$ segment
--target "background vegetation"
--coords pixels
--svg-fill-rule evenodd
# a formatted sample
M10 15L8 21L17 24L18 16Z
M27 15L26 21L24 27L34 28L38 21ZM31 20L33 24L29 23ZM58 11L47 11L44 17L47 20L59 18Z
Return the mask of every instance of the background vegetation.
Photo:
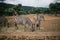
M8 16L12 16L13 14L13 9L15 9L18 14L36 14L37 13L42 14L40 13L47 14L55 14L57 17L57 14L60 14L60 3L51 3L49 6L49 8L37 7L26 6L22 6L22 4L15 5L11 4L8 4L3 2L4 0L1 2L0 3L0 16L4 15Z

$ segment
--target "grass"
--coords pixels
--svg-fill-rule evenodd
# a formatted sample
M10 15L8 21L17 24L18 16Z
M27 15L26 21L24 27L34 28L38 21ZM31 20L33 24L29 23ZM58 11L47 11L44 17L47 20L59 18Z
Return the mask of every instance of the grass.
M45 16L45 21L41 21L41 26L40 26L40 30L37 30L37 28L35 27L35 31L33 32L31 32L28 25L26 25L26 29L25 29L26 31L24 31L24 26L23 25L18 24L18 29L16 30L16 28L14 27L13 22L11 19L12 19L12 16L6 17L9 21L12 21L10 22L10 27L8 28L7 27L2 27L2 28L0 28L1 31L1 34L0 34L0 40L2 40L2 37L5 40L6 39L6 40L45 40L45 36L42 35L50 35L50 36L48 36L49 38L48 40L56 40L54 37L58 37L57 40L60 40L60 36L53 36L54 35L56 34L56 35L59 35L60 34L60 17L52 16L51 15L44 15ZM36 18L36 15L35 14L30 14L30 15L24 15L28 17L31 19L32 23L34 23L35 21L34 21L34 18ZM59 32L59 33L55 33L55 32ZM1 35L1 34L4 34L4 35ZM46 34L46 33L48 33ZM54 33L52 34L52 33ZM45 33L44 33L45 32ZM3 36L4 36L4 37ZM53 36L53 37L52 36ZM54 39L53 39L54 38Z
M38 29L35 27L35 31L45 32L52 31L60 31L60 17L53 16L49 15L44 15L45 17L45 21L41 21L40 30L36 30ZM14 17L11 16L7 16L9 17L5 17L10 21L10 26L12 27L8 28L3 28L1 29L5 31L6 30L9 31L7 30L14 31L15 30L16 32L16 29L13 24L13 19L12 18ZM36 22L34 20L35 17L36 19L36 15L35 14L32 14L28 15L23 15L25 16L29 18L31 18L29 19L33 22L32 23ZM18 25L18 31L23 31L24 30L24 26L19 24ZM29 27L30 26L26 25L26 30L25 28L26 31L30 31Z
M55 33L51 32L52 33L47 32L48 34L48 36L46 36L46 33L42 32L44 33L40 32L41 33L37 32L32 32L34 33L30 32L14 32L10 33L6 33L3 35L0 34L0 40L46 40L44 39L53 40L60 40L60 36L53 36L54 34L57 35L55 31ZM52 34L53 34L53 35L52 36ZM45 35L45 36L44 37L44 35ZM49 37L49 35L50 35L50 36Z

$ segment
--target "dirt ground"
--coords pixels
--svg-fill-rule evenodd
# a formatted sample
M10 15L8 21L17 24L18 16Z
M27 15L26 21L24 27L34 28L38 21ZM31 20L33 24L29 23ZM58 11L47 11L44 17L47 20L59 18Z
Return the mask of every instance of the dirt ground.
M45 21L42 20L41 22L40 31L60 31L60 17L58 16L51 15L45 14L44 13ZM32 22L34 24L35 23L35 19L33 18L36 18L36 14L31 14L27 15L23 15L29 18ZM11 26L13 24L12 21L13 23L12 19L13 21L13 16L8 16L7 19L11 22ZM22 27L18 27L21 28L22 30ZM22 25L17 25L20 26ZM39 15L41 15L40 13ZM12 28L13 28L13 27L12 26ZM28 28L28 27L27 26L27 28Z
M10 28L5 27L5 28L2 29L3 32L0 33L0 40L2 40L3 38L6 38L6 40L56 40L56 39L51 39L50 37L49 39L45 39L45 35L46 37L51 36L51 37L54 36L54 37L56 36L59 37L59 39L57 39L57 40L60 40L60 17L57 16L52 16L52 15L45 14L44 16L45 17L45 21L41 21L41 27L40 27L40 30L37 30L33 32L29 32L29 29L28 28L26 28L27 31L24 32L24 31L21 31L23 29L21 25L19 25L19 29L17 30L15 29L15 27L11 26ZM36 14L25 15L26 17L29 17L33 24L35 21L34 21L34 18L36 18ZM8 16L8 17L6 17L12 24L11 25L14 24L12 23L13 21L12 21L13 19L12 18L13 18L13 16ZM4 40L5 40L5 39Z

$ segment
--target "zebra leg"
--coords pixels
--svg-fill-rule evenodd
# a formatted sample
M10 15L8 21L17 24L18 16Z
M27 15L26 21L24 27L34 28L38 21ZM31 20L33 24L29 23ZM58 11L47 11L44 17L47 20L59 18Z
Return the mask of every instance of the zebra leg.
M7 26L5 25L5 21L1 22L3 23L3 27Z
M17 30L18 28L17 23L14 23L16 28Z
M26 24L22 24L24 25L24 31L26 31Z
M33 27L31 27L31 31L34 32L35 31Z
M40 25L38 24L36 24L37 29L40 30Z
M4 26L9 28L9 24L6 20L4 23Z
M30 25L30 29L33 33L35 31L34 26L33 24L31 27Z
M8 22L7 24L6 24L8 28L10 27Z

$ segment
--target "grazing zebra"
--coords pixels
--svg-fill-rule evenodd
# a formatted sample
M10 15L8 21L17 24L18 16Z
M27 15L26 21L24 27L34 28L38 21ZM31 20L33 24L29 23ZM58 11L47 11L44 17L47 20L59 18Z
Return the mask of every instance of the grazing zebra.
M29 18L24 16L23 14L23 16L19 16L15 10L14 9L14 13L13 17L15 26L18 30L18 28L17 24L21 24L24 25L24 30L26 28L26 24L28 24L31 31L34 31L33 24Z
M33 25L31 21L28 17L22 16L20 16L16 15L15 17L14 15L14 20L15 26L18 30L18 28L17 24L21 24L24 25L24 30L26 28L26 24L28 24L31 31L34 31Z
M37 18L35 20L35 26L38 27L36 28L40 30L41 21L46 19L44 17L44 16L40 14L41 15L37 14Z

